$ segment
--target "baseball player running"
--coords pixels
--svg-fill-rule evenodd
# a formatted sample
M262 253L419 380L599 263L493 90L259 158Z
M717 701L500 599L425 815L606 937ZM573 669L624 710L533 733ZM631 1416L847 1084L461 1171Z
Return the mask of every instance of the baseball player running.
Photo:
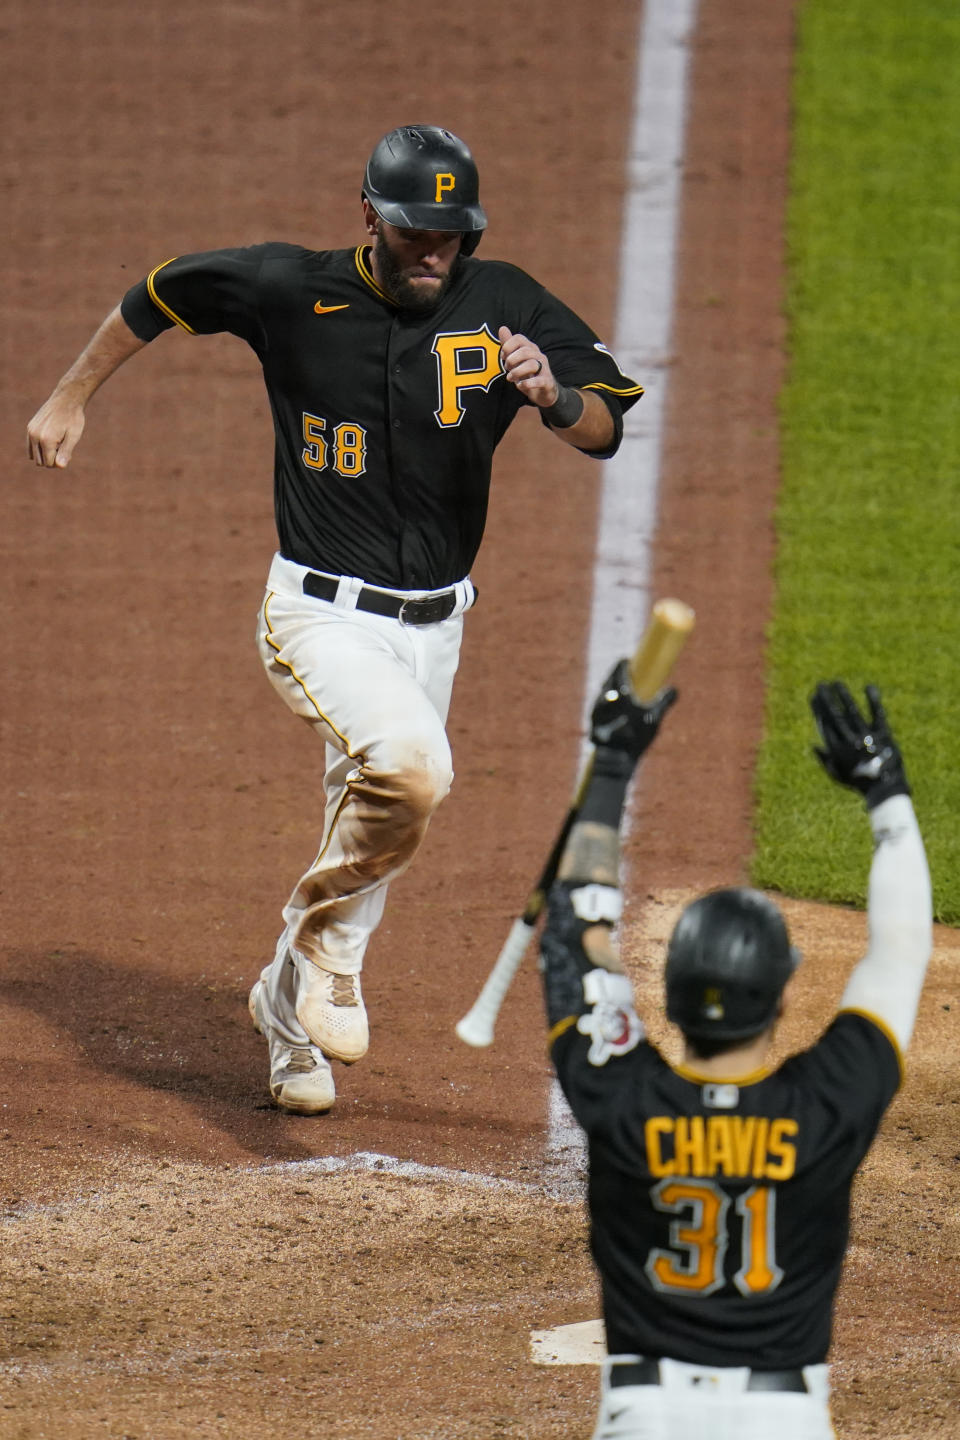
M902 761L876 689L868 687L866 716L842 683L819 684L810 702L821 740L816 752L828 776L864 798L875 847L869 882L867 952L852 971L836 1017L816 1044L771 1071L764 1063L797 959L779 909L761 892L735 888L706 893L683 910L668 944L665 972L666 1012L683 1034L683 1062L671 1067L647 1040L609 933L619 911L618 830L625 793L636 764L676 696L667 690L647 707L632 700L623 666L613 673L592 714L596 756L591 784L550 897L542 950L551 1053L561 1085L589 1141L589 1202L592 1253L599 1273L608 1350L595 1440L829 1440L828 1366L833 1304L848 1236L851 1183L898 1088L931 947L931 897L927 865Z
M531 277L509 264L473 258L486 224L473 157L460 139L439 127L410 125L388 133L373 149L361 187L367 245L313 252L284 242L184 255L160 264L126 294L29 424L28 453L38 465L65 467L83 431L86 402L118 366L169 328L195 335L227 331L247 342L261 362L275 427L275 514L279 540L258 621L258 645L268 676L289 707L309 724L326 747L324 824L318 851L291 893L275 955L250 992L250 1015L269 1045L271 1094L282 1109L304 1114L327 1111L336 1097L330 1061L357 1062L368 1048L368 1024L359 979L368 940L381 918L388 884L408 866L453 778L445 725L466 612L477 598L469 574L484 531L493 452L522 406L531 405L560 440L600 459L616 453L624 414L642 393L585 323Z

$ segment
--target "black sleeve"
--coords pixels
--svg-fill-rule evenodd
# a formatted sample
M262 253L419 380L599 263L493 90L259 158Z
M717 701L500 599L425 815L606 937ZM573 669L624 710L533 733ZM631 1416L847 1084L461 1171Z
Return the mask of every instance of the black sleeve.
M528 334L548 357L555 377L563 385L595 391L606 404L614 424L614 436L609 447L602 451L581 451L597 459L610 458L618 449L622 439L624 413L635 404L643 393L643 387L622 372L610 352L593 331L565 304L541 287L539 301L530 320Z
M263 260L275 247L261 245L246 248L228 249L184 255L159 265L143 280L129 290L121 303L121 313L129 328L142 340L149 341L176 323L191 334L233 333L259 349L262 338L258 307L258 281Z
M842 1095L844 1114L849 1120L863 1129L863 1134L873 1134L901 1083L901 1058L895 1043L886 1030L868 1015L856 1011L840 1011L817 1043L800 1057L804 1065L803 1084L807 1089L828 1099Z
M141 341L150 342L165 330L173 328L175 322L155 306L150 298L147 277L128 289L121 302L121 314L128 327Z
M548 1026L551 1034L559 1027L574 1023L584 1009L583 977L592 967L583 950L582 937L586 926L574 913L569 884L558 882L552 886L548 898L547 919L541 939L541 969Z

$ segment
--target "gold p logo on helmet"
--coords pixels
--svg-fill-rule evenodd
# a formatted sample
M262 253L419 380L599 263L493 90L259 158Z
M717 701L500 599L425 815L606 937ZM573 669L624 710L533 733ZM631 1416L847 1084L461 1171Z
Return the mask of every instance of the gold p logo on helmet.
M718 1020L723 1018L725 1013L723 1002L723 993L721 989L714 987L706 987L703 993L703 999L701 1012L704 1017L711 1020Z
M454 174L447 172L435 172L436 187L435 196L435 202L439 204L442 200L444 193L451 192L455 189L456 178Z

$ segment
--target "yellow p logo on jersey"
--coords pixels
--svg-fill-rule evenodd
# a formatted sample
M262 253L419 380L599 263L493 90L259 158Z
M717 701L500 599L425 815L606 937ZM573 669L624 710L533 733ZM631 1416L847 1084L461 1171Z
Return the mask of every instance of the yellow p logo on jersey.
M460 398L464 391L475 388L487 390L503 373L499 341L493 335L485 324L475 331L436 334L432 349L437 358L438 370L439 404L434 416L442 428L456 427L465 414Z
M439 204L442 200L444 193L451 192L455 189L456 178L452 173L446 172L435 172L436 185L435 198L435 202Z

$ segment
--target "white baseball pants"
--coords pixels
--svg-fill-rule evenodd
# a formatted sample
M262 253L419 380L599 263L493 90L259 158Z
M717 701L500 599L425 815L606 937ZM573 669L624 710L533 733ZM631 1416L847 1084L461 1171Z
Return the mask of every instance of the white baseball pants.
M748 1391L748 1368L709 1368L666 1359L660 1361L661 1384L613 1387L608 1386L609 1362L604 1362L600 1411L592 1440L709 1440L785 1440L836 1440L829 1413L828 1367L820 1364L803 1369L809 1393Z
M354 608L361 581L343 578L335 602L321 600L303 593L304 567L275 555L258 621L258 646L268 676L289 707L306 721L325 743L325 818L319 852L298 882L283 912L286 930L277 953L287 944L333 973L359 973L368 939L381 919L388 883L409 865L426 832L430 817L450 788L453 770L445 726L460 649L464 611L475 599L470 580L459 582L455 612L445 621L418 627ZM311 804L312 782L306 780L306 797ZM280 994L269 997L276 1015ZM299 1043L296 1025L290 1041Z

